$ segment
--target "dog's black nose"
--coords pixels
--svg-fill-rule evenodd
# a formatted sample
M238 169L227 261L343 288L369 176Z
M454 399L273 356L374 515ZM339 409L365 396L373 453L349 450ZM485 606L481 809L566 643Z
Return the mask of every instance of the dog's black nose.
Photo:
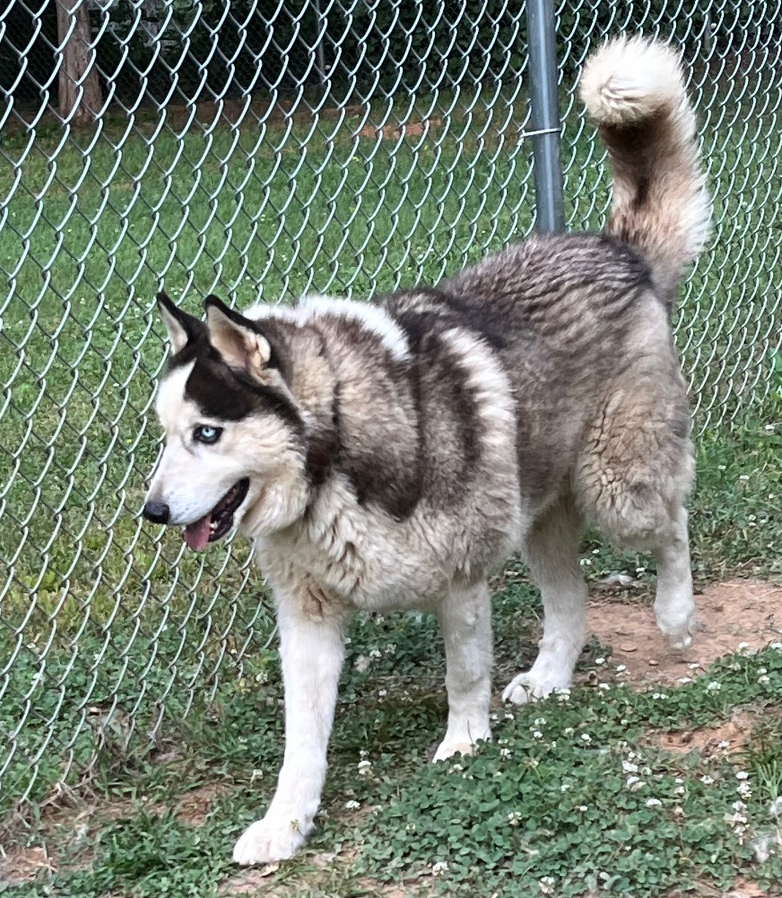
M167 524L170 516L170 510L168 505L163 502L150 501L145 504L143 511L143 516L151 522L161 524Z

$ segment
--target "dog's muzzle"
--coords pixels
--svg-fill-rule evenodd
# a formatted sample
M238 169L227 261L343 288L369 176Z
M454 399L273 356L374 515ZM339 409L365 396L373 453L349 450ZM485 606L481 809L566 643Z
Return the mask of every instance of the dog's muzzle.
M145 505L142 512L144 517L151 522L164 525L168 523L170 518L170 508L165 502L148 501Z

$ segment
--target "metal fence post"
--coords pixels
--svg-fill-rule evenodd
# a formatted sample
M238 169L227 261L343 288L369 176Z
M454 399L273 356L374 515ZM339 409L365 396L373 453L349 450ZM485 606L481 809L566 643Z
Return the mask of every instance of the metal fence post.
M541 233L551 233L564 230L563 183L560 156L560 123L558 107L555 16L552 0L527 0L526 7L531 88L531 101L533 134L534 172L536 203L536 228Z

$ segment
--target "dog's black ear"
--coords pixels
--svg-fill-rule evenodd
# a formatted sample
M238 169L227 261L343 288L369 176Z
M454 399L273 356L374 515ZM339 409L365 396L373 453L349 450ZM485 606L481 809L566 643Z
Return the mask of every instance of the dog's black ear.
M163 290L157 295L157 302L160 315L168 334L172 349L172 354L175 355L183 349L188 343L193 342L204 334L205 326L200 320L178 308Z
M273 351L269 340L260 332L256 322L251 321L228 307L217 296L211 295L204 300L207 317L207 326L209 342L220 354L229 366L244 370L259 379L264 380L264 373L270 367L274 366Z

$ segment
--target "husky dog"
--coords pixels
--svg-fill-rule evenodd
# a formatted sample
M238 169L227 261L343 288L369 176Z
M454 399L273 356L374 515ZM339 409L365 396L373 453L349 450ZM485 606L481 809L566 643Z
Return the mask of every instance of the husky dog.
M163 294L158 302L173 352L156 403L166 442L143 512L153 522L183 527L186 545L200 551L236 527L253 541L258 563L273 589L278 615L285 697L286 749L276 792L264 818L250 826L235 845L234 861L251 865L290 857L305 842L319 806L348 622L354 610L426 609L438 615L446 643L448 723L434 760L470 752L477 741L489 739L492 650L488 573L514 551L522 551L541 593L546 618L537 660L506 687L503 698L519 705L569 685L585 636L586 587L578 562L579 537L587 521L619 544L653 552L658 572L655 611L659 627L675 647L691 641L694 613L685 501L694 479L687 391L672 342L670 315L684 267L698 256L707 238L711 208L700 169L694 118L677 55L659 42L621 38L604 45L585 66L581 95L607 146L615 178L611 218L603 234L538 237L512 246L437 286L408 289L373 303L310 296L292 308L261 304L240 315L212 296L205 298L206 322L181 311Z

